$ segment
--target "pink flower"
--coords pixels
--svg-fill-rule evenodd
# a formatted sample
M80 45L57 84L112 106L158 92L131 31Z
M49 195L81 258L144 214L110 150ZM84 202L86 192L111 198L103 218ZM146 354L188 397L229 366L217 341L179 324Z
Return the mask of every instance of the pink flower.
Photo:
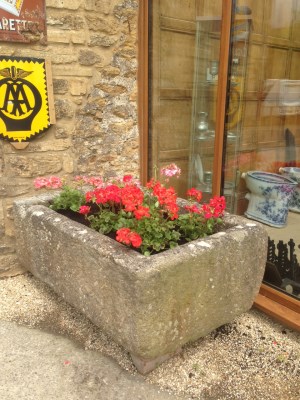
M168 177L168 178L176 176L177 178L180 176L181 172L181 169L175 164L173 163L169 165L165 167L164 167L160 170L160 174L163 176Z
M87 183L88 183L96 188L104 186L103 185L103 179L100 177L89 177L91 178L87 178Z
M55 189L60 188L61 188L63 184L61 179L59 177L55 176L50 176L48 179L48 183L47 187Z
M34 180L34 184L35 188L39 189L42 188L49 188L56 189L61 188L63 184L61 178L54 176L50 176L49 178L43 177L39 177Z
M37 190L38 189L46 187L47 179L43 177L39 177L34 180L34 186Z
M88 177L84 176L76 176L73 178L74 182L87 183L88 181Z

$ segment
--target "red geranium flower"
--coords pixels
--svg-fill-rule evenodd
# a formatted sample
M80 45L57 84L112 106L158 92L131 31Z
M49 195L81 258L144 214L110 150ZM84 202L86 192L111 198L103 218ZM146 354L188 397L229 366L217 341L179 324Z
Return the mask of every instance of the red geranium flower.
M84 205L79 208L79 213L85 215L86 215L90 212L90 208L91 207L87 206Z
M132 231L128 228L120 228L116 233L116 240L127 245L132 245L132 246L137 248L141 246L142 242L142 238L137 233Z

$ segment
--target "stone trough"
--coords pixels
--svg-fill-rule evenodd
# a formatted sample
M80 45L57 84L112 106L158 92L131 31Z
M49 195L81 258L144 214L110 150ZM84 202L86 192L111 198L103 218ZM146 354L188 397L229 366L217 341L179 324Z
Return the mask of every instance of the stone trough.
M263 226L241 217L226 215L226 230L210 236L149 257L144 256L95 231L69 219L48 208L51 196L40 195L36 197L15 201L14 212L18 253L20 261L32 274L46 283L57 293L107 333L110 337L129 351L139 372L146 373L179 350L186 343L204 336L216 328L231 321L239 315L250 309L258 292L265 268L267 248L267 234Z

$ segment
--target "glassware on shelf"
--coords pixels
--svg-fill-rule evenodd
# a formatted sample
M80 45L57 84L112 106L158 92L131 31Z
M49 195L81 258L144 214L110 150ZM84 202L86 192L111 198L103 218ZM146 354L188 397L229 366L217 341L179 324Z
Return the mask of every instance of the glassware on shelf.
M199 136L197 136L194 138L197 142L198 140L201 141L212 141L215 137L215 131L213 130L207 130L206 134L201 136L201 137Z
M197 117L196 127L199 134L196 139L203 140L207 138L208 124L208 119L207 121L208 113L206 112L198 112L198 119Z
M213 60L212 62L211 60L210 73L212 75L212 79L213 81L217 80L218 74L219 62L217 60Z
M212 171L204 171L203 177L203 181L200 181L197 186L197 189L202 191L204 193L212 193Z
M205 187L203 191L209 193L213 192L212 191L212 172L210 171L205 171L204 174L204 183Z
M209 66L207 69L207 81L212 83L217 82L218 78L219 63L220 62L216 60L212 60L211 62L210 60Z

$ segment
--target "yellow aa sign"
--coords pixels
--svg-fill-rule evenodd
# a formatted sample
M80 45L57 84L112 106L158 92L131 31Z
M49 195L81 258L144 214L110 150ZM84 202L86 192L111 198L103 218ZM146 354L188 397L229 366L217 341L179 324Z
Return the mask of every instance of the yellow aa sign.
M36 59L0 57L0 135L10 141L15 142L29 141L37 135L43 132L50 127L50 117L48 99L48 94L46 76L45 60Z

